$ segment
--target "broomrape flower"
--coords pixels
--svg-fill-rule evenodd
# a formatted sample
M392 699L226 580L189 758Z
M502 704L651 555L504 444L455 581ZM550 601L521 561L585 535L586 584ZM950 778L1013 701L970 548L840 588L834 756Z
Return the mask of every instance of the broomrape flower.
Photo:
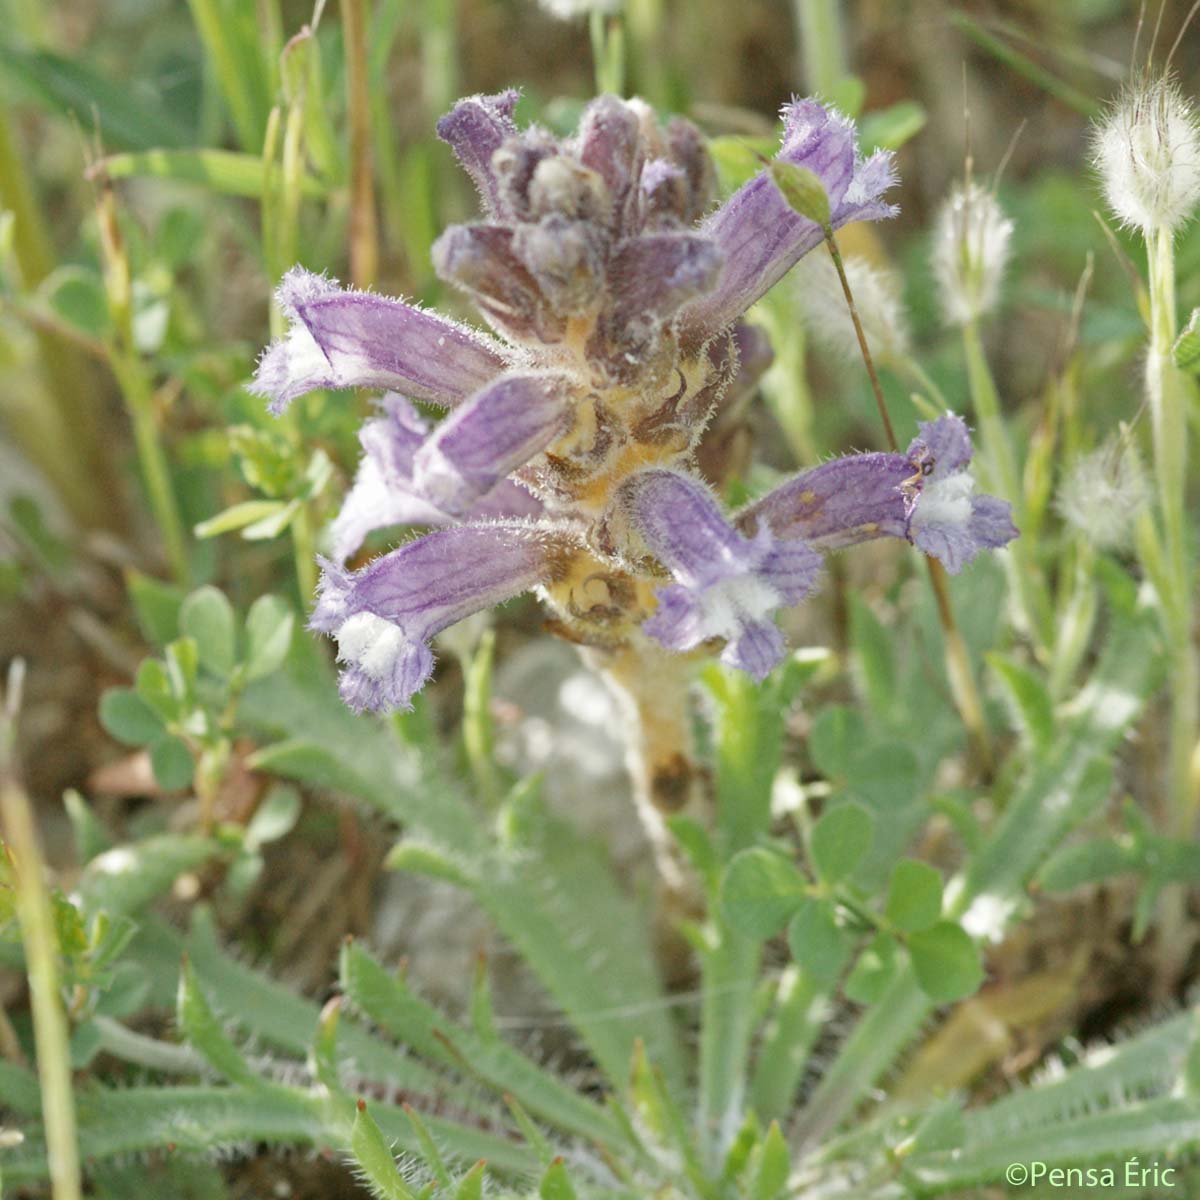
M335 526L311 625L337 640L343 697L355 709L405 708L433 671L432 637L450 624L521 593L535 591L553 614L552 629L614 663L658 663L710 649L760 679L785 653L773 616L817 587L823 553L876 536L904 538L959 570L981 549L1001 546L1015 535L1006 503L973 493L967 427L952 415L925 425L905 454L854 454L798 475L735 516L724 512L714 493L744 445L742 412L771 355L764 335L741 320L746 310L824 237L820 227L790 209L766 171L714 208L715 174L699 131L678 117L662 127L645 104L604 95L587 106L575 137L560 139L537 127L519 130L512 119L517 92L462 99L437 127L479 190L482 220L447 229L432 249L438 275L468 296L490 328L486 334L396 299L351 291L297 268L278 291L290 331L263 354L254 382L276 412L312 388L388 389L380 414L362 427L363 460ZM827 191L833 225L893 215L882 196L894 180L890 155L859 156L852 123L810 99L785 105L780 158L813 171ZM354 571L342 566L372 531L398 524L434 528ZM654 778L675 796L687 781L672 758ZM409 400L442 406L449 414L430 428ZM656 689L637 683L643 702Z

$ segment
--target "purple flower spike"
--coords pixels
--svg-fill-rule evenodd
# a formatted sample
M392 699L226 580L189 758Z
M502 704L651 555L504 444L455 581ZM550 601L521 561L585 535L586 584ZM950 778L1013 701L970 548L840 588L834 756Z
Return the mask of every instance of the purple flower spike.
M697 480L669 470L651 469L634 476L621 490L619 502L649 551L670 571L675 582L659 589L657 611L641 628L668 649L685 652L712 638L726 639L721 660L762 679L784 656L784 642L771 617L776 609L797 603L814 588L821 567L821 556L800 540L779 541L764 523L751 540L729 525L713 495Z
M493 154L507 138L518 133L511 116L519 99L519 91L512 89L493 95L477 95L458 101L452 110L437 122L437 135L452 147L460 163L472 178L479 190L485 211L492 216L501 214L500 187L492 165Z
M571 379L559 373L505 374L449 416L414 456L414 481L419 492L445 513L461 516L505 477L546 448L563 429L569 414L568 402L573 386Z
M909 519L909 537L920 550L940 560L950 573L958 574L981 550L1001 548L1018 535L1009 503L998 498L974 493L974 479L967 469L972 453L966 422L953 414L919 425L919 436L908 446L908 459L921 465L924 482Z
M271 412L280 413L293 399L315 389L360 387L395 388L412 397L450 407L480 388L507 366L502 347L471 329L398 300L339 288L337 282L296 267L285 276L277 292L277 301L293 322L289 333L267 349L258 365L252 390L270 398Z
M359 548L368 534L375 530L398 525L438 526L452 523L453 517L420 493L414 481L414 457L429 435L429 427L409 402L399 395L390 394L382 401L383 415L366 422L359 433L364 454L353 486L331 528L333 556L342 562ZM471 507L466 515L475 519L490 517L533 517L539 515L542 507L535 497L515 483L504 479Z
M508 521L438 530L378 558L356 573L324 561L318 599L310 627L332 635L338 643L338 661L343 665L339 689L345 702L357 711L411 708L411 697L431 677L434 661L428 642L438 632L476 612L502 602L554 578L567 545L563 539L531 523Z
M739 189L725 204L699 225L699 231L714 240L722 252L726 268L715 290L689 307L683 316L685 344L698 345L742 314L807 253L821 243L824 234L818 225L796 213L786 202L765 170ZM856 149L854 123L812 99L794 101L783 108L785 130L778 159L809 169L820 178L828 194L834 229L854 220L873 220L894 215L897 210L879 199L895 180L891 153L879 151L863 162Z

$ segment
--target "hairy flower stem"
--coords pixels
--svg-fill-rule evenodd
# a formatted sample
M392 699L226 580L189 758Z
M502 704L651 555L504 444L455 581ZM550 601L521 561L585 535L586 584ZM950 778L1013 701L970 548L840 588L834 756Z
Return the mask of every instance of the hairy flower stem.
M839 0L794 0L796 20L800 37L800 65L802 76L809 90L828 99L832 97L837 86L847 73Z
M1174 254L1171 232L1162 227L1147 238L1151 326L1145 378L1149 406L1161 518L1161 604L1164 632L1173 659L1169 685L1170 707L1167 766L1167 828L1172 836L1189 841L1194 835L1200 786L1194 761L1200 727L1200 665L1192 632L1193 608L1186 500L1187 436L1187 399L1184 381L1172 358L1176 335ZM1171 986L1187 958L1191 940L1185 935L1187 894L1182 884L1166 888L1159 907L1163 984Z
M954 700L968 732L981 772L990 776L993 760L984 715L966 644L958 627L948 589L945 570L937 560L927 554L926 561L945 643L946 667ZM899 448L871 354L832 230L826 230L826 243L838 273L891 452L898 452Z
M54 1200L78 1200L82 1195L73 1098L68 1029L60 991L57 942L50 902L43 882L45 871L30 800L17 778L14 760L15 723L20 689L20 668L9 672L9 685L0 717L0 813L4 839L13 857L16 877L16 906L26 955L47 1148L47 1158Z
M366 31L365 0L340 0L345 42L347 98L350 128L351 188L350 243L351 276L356 286L366 289L375 283L378 271L378 223L375 205L371 139L371 116Z
M997 389L983 346L977 323L973 319L962 325L964 351L974 412L980 426L984 477L994 489L1012 504L1015 522L1021 528L1025 514L1024 491L1015 453L1001 414ZM1044 595L1035 589L1036 572L1023 541L1019 540L1009 547L1006 565L1011 591L1016 600L1016 614L1018 625L1032 640L1040 658L1050 641L1050 612Z
M688 816L708 829L713 824L703 776L694 759L689 693L692 663L688 658L663 651L647 640L636 646L624 646L611 651L591 651L588 656L617 698L624 716L629 771L632 778L635 806L652 849L663 890L663 915L669 919L695 915L699 900L697 882L667 824L671 816Z

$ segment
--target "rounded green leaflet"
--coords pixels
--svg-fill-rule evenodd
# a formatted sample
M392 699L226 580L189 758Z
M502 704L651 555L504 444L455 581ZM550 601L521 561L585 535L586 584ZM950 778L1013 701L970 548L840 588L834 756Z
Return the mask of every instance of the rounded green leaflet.
M941 921L926 930L910 935L908 946L919 986L936 1003L948 1003L962 999L974 993L982 982L984 974L979 949L959 924L948 921Z
M874 817L870 811L858 803L849 802L839 804L822 815L813 828L810 841L810 852L816 872L825 884L837 884L849 878L869 853L874 835Z
M806 882L796 867L780 854L763 848L751 848L738 853L730 863L721 886L721 909L731 925L748 936L765 940L778 932L801 904L806 894Z
M818 983L827 985L835 982L842 971L849 953L849 942L837 925L833 908L828 902L809 897L803 901L788 927L788 943L794 960Z
M898 929L906 933L915 933L927 929L936 923L942 914L943 886L940 874L929 865L912 859L904 859L896 864L890 879L884 915Z
M211 586L205 586L193 592L184 600L180 612L180 627L182 632L195 640L201 666L222 677L232 671L236 661L236 625L232 605L220 590Z
M103 693L100 700L99 715L101 723L107 732L118 741L130 746L142 746L155 740L163 734L163 723L158 713L134 690L125 688L110 688Z

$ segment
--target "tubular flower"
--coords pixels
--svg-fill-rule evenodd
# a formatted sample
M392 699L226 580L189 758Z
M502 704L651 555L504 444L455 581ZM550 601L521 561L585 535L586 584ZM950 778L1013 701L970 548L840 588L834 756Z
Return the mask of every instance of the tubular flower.
M645 104L604 96L588 105L574 138L514 125L515 91L461 100L437 127L479 190L482 220L446 229L432 250L438 274L469 297L493 332L487 335L399 300L349 291L301 269L288 274L278 295L291 327L260 361L254 384L276 410L312 388L373 387L394 390L361 432L364 457L333 531L312 625L337 641L343 697L355 708L404 708L433 671L430 639L447 625L523 592L534 590L553 614L552 629L617 661L712 646L724 660L761 678L784 654L773 613L802 600L817 585L822 553L882 533L908 538L958 569L981 547L1001 544L1014 534L1004 505L970 493L966 427L952 417L925 427L906 455L855 455L800 475L734 518L726 517L709 487L742 463L747 443L743 411L772 354L763 333L740 320L745 310L822 238L818 227L790 210L765 171L714 209L715 174L699 131L679 118L661 127ZM815 172L827 189L834 225L892 214L880 196L893 180L890 156L859 157L852 124L810 100L786 105L781 157ZM435 527L353 572L340 565L374 531L397 524ZM450 409L442 422L429 427L409 399Z

